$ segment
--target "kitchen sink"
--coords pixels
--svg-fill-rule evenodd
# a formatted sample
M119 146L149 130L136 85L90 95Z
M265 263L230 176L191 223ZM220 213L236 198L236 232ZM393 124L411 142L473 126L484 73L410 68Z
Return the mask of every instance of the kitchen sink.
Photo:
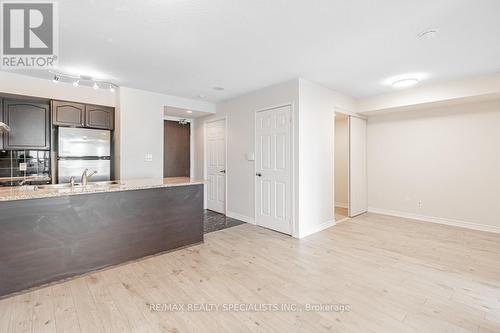
M67 183L68 184L56 184L38 185L37 187L40 189L60 189L71 188L71 184ZM74 187L81 187L81 185L76 183Z
M88 186L105 186L114 185L118 185L121 183L117 181L101 181L99 182L90 182L89 181Z
M38 189L71 189L72 187L70 183L65 183L63 184L54 184L40 185L39 184ZM97 186L101 187L113 185L118 185L121 183L117 181L102 181L98 182L88 182L87 187L93 186ZM83 185L79 183L75 183L73 188L80 188L84 187Z

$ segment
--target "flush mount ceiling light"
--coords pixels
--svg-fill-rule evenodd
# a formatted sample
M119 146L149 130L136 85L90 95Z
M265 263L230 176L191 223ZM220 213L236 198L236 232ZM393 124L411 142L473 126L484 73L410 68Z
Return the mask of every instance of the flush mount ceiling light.
M109 91L113 93L118 86L113 83L95 79L91 76L87 75L75 75L57 72L48 71L54 75L52 82L56 83L63 82L72 82L73 87L78 87L81 85L90 86L96 90L100 89L102 87L109 87Z
M403 88L412 86L418 83L420 81L416 78L404 78L392 82L392 86L395 88Z
M424 73L407 73L409 74L404 74L391 77L387 79L382 82L384 85L391 86L394 88L405 88L413 86L425 79L429 76L428 74Z
M191 114L194 112L190 110L187 110L186 113Z
M424 39L428 39L435 38L437 35L439 31L436 29L429 29L421 32L417 35L417 38Z

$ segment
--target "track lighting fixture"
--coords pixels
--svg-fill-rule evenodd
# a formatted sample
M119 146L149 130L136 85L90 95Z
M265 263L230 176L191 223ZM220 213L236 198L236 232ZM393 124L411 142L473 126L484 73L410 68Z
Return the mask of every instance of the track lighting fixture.
M94 79L90 76L86 75L82 75L78 76L57 72L49 71L53 76L53 80L52 78L53 83L66 82L71 82L74 87L79 87L80 85L85 86L89 86L93 87L93 89L97 90L101 88L109 87L110 92L114 93L118 86L113 83Z

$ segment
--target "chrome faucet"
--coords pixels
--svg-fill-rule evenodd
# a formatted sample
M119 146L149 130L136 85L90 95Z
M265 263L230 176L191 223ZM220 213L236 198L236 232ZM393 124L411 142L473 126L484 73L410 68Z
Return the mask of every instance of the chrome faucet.
M26 183L27 185L28 179L24 178L26 179L24 179L20 181L19 181L18 185L19 187L17 188L21 191L25 189L26 187L27 189Z
M94 171L90 174L88 174L88 169L85 169L81 177L81 184L82 186L86 186L88 183L88 182L92 176L98 173L97 170Z

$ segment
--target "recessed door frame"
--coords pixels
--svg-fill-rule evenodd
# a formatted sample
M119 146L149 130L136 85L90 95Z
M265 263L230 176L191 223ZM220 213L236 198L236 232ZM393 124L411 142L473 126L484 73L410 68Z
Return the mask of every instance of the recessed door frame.
M295 110L293 101L288 103L280 104L259 109L254 112L254 153L256 157L257 140L257 113L288 106L290 107L290 145L291 175L290 179L291 191L291 217L290 236L297 238L299 238L299 230L296 217L297 216L296 209L296 203L298 199L296 197L296 185L298 182L296 171L296 147ZM257 219L257 181L256 176L257 170L256 159L255 157L253 175L254 179L254 224L258 226Z
M184 120L190 124L190 177L193 177L194 173L195 155L194 156L195 150L195 140L194 136L193 119L185 118L170 116L165 116L164 115L163 120L172 121L177 121ZM164 168L164 166L162 163L162 168ZM163 153L164 155L164 151L163 149ZM163 164L163 160L162 158L162 162Z
M208 149L207 140L207 124L219 121L224 120L224 129L225 143L224 147L225 151L225 184L224 211L224 215L227 215L228 199L228 176L229 172L227 154L228 141L227 132L227 117L223 116L209 119L204 121L203 130L204 151L203 155L204 164L203 177L205 181L208 179L208 170L207 147ZM207 209L208 205L208 201L207 197L208 191L207 186L204 186L204 209Z
M351 157L350 152L351 154L351 146L350 117L354 117L362 119L367 121L367 117L349 111L335 106L334 111L334 117L333 115L334 122L337 121L336 113L343 114L347 116L347 128L348 136L347 140L348 144L347 151L347 179L348 183L347 190L347 201L348 217L337 222L341 222L349 218L352 218L350 210L351 204ZM334 187L333 192L334 190L334 217L335 215L335 205L336 201L335 194L335 184L336 186L335 169L336 165L335 158L335 142L334 144L334 167L333 171L334 179ZM334 140L335 138L335 122L334 124Z
M352 118L357 118L362 120L367 121L367 118L359 115L349 114L348 119L348 218L352 218L367 212L367 210L360 212L352 212L352 181L351 176L352 172L351 167L352 169L352 158L351 154L352 140L351 126ZM365 174L366 180L365 187L365 192L367 189L367 178ZM366 168L368 168L365 163L365 173L367 172ZM366 142L365 144L365 155L366 153ZM365 162L366 164L366 155L365 157Z

